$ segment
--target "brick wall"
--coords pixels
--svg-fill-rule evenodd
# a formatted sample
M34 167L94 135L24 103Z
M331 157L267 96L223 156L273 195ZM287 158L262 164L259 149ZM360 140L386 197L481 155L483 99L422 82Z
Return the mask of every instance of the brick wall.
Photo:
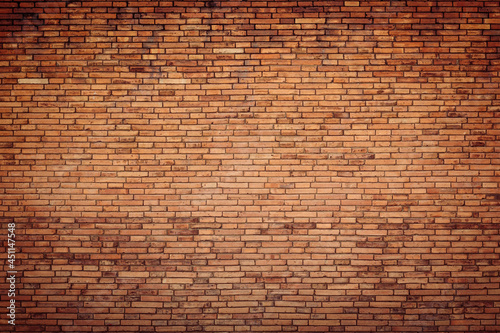
M8 223L16 223L17 310L15 327L7 324L6 254L2 254L1 331L34 332L498 332L500 328L500 141L500 1L491 1L45 1L0 1L0 220L4 250Z

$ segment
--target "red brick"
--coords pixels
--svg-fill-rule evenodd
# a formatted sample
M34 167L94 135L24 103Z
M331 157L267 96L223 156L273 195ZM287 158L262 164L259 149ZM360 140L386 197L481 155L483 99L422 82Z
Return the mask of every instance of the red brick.
M9 223L16 222L19 313L17 331L218 332L369 332L385 327L395 332L494 331L498 285L499 243L497 127L499 86L497 62L499 1L440 2L438 7L428 2L325 1L303 2L274 0L252 1L43 1L0 2L2 52L0 58L0 222L6 235ZM12 330L3 322L0 331Z

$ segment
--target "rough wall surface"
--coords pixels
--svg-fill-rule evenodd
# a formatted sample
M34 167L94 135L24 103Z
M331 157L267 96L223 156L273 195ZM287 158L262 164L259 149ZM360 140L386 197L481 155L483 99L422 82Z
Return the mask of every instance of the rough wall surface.
M2 253L1 331L34 332L498 332L500 328L500 142L500 1L72 1L0 1L0 216L3 248L7 248L8 223L16 223L16 326L7 324L6 255Z

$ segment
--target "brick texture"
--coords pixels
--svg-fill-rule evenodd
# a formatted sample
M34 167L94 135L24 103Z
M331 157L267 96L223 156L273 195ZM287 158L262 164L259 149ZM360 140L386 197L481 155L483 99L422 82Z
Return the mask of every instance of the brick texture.
M6 253L2 254L1 332L500 332L500 1L491 1L49 1L0 1L0 216L3 250L7 247L7 224L16 222L18 286L16 327L7 324Z

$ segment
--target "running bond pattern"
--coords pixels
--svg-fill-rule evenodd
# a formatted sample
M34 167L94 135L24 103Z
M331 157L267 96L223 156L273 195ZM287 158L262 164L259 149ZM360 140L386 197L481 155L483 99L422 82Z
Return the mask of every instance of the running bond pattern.
M35 332L498 332L500 328L500 143L500 1L94 1L11 1L0 1L0 165L0 219L5 236L8 222L16 222L18 282L16 328L6 324L7 295L2 291L0 331Z

